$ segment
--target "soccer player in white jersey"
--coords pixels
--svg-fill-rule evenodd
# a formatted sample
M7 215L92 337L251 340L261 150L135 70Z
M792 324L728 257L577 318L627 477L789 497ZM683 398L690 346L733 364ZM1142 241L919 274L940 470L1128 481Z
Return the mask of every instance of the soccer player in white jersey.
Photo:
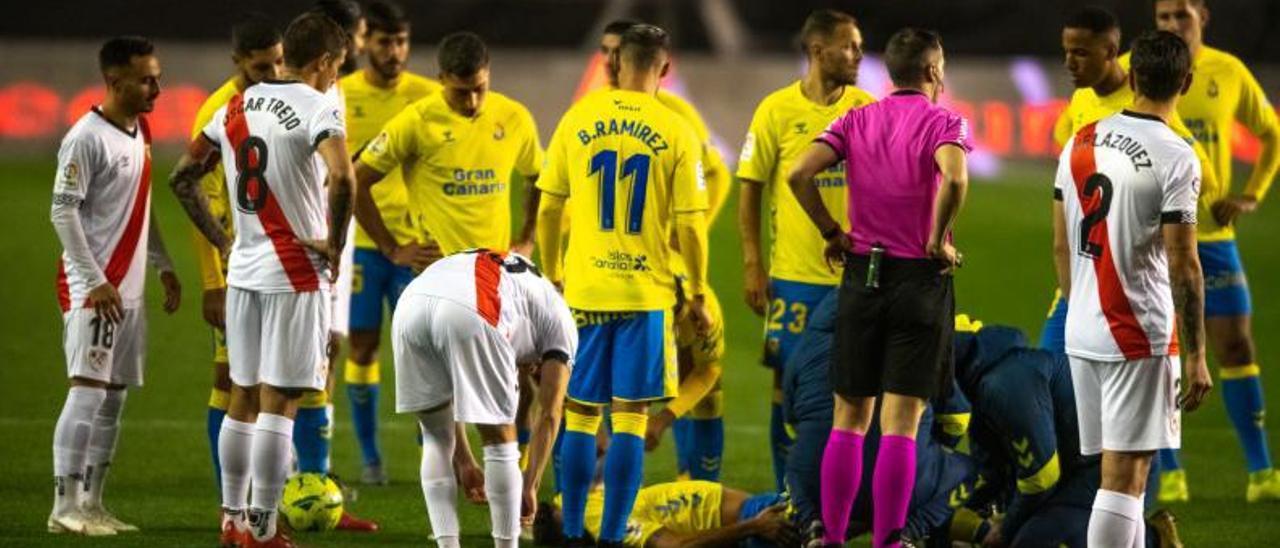
M1140 37L1133 43L1130 82L1136 97L1129 109L1083 127L1063 150L1055 183L1055 262L1061 287L1070 302L1066 327L1066 351L1069 356L1079 417L1082 454L1102 454L1102 477L1087 530L1090 547L1144 547L1143 492L1154 451L1180 446L1180 409L1197 409L1213 385L1205 363L1204 286L1196 245L1196 216L1201 174L1200 165L1191 147L1166 125L1175 113L1178 97L1189 89L1191 58L1187 45L1173 33L1154 31ZM1183 328L1182 349L1186 351L1185 380L1179 370L1179 320Z
M506 256L484 249L458 253L435 262L406 287L395 310L391 329L396 368L397 412L417 414L423 438L421 481L434 536L440 548L460 547L456 481L452 462L458 440L455 422L475 424L484 443L485 483L495 547L517 547L523 502L526 523L532 523L541 476L556 437L571 364L579 343L574 317L556 288L524 257L514 253ZM519 393L517 364L540 363L538 397L542 415L534 425L528 464L522 486L515 423Z
M344 119L339 105L324 92L335 82L348 42L341 28L323 15L308 13L293 21L284 34L285 67L280 80L266 80L243 91L217 112L177 165L171 184L193 222L218 249L230 252L226 314L228 351L233 387L219 442L223 485L223 545L289 547L293 542L276 527L276 509L289 468L293 424L300 396L325 389L331 308L330 291L338 257L344 245L350 217L354 175L345 143ZM209 212L195 181L214 152L220 152L234 209L235 240L232 246Z
M144 114L151 111L160 92L160 66L151 41L131 36L109 39L99 51L99 62L106 86L106 99L80 118L60 143L50 218L64 250L59 262L57 290L64 321L64 346L70 390L54 430L53 453L55 492L53 509L47 523L50 532L101 535L138 530L107 513L101 501L107 469L114 455L127 386L142 386L146 329L143 298L146 261L159 271L165 294L164 311L174 313L180 301L180 286L155 225L150 223L150 134Z

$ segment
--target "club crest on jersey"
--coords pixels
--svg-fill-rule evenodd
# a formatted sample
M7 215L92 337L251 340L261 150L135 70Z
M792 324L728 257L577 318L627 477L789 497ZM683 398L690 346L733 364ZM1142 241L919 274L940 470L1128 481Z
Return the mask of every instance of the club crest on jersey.
M455 141L453 134L451 129L444 129L442 135L443 135L443 139L445 143L451 143Z
M1208 97L1212 98L1216 98L1219 94L1219 90L1218 85L1215 79L1210 79L1208 86L1207 93Z
M806 122L801 121L795 123L795 129L797 134L804 135L808 134L808 127Z
M380 133L366 146L369 152L375 155L381 155L385 153L388 137L385 131Z
M505 136L505 129L503 125L499 124L495 124L495 130L492 137L496 140L502 140Z
M87 353L86 358L91 369L96 372L99 372L104 370L110 357L110 353L107 350L99 348L90 348Z

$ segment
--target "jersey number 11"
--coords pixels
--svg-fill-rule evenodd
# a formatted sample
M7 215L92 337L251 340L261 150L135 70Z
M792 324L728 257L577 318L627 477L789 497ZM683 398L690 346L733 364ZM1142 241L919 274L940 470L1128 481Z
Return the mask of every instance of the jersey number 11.
M591 158L589 175L599 175L599 220L601 230L612 231L615 226L615 207L618 182L618 154L616 150L606 149L597 153ZM626 228L627 234L637 234L641 232L651 156L637 153L630 156L622 163L622 179L630 177L632 181L628 202Z

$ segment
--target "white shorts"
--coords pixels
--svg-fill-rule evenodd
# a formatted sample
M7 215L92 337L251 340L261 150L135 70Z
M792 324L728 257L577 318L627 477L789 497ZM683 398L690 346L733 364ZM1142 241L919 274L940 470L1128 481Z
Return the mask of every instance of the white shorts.
M146 339L145 311L139 308L123 310L123 319L119 324L101 320L93 308L76 308L64 313L64 348L68 378L78 377L117 385L142 386L145 359Z
M1082 455L1093 455L1106 451L1149 451L1167 448L1176 449L1180 447L1180 410L1177 404L1181 381L1180 360L1177 355L1151 357L1132 361L1106 362L1069 356L1078 417Z
M228 287L226 307L226 340L231 379L238 386L265 384L276 387L321 390L325 389L328 364L326 352L329 337L331 306L329 291L267 293Z
M396 408L399 413L415 412L439 407L452 399L455 421L474 424L514 424L518 399L518 379L514 351L506 339L474 311L462 305L440 298L418 295L404 295L398 303L392 319L392 337L396 375Z
M354 217L348 231L348 236L339 261L338 275L333 285L332 294L332 305L330 330L344 337L348 335L349 329L350 304L353 287L354 267L354 255L355 223Z

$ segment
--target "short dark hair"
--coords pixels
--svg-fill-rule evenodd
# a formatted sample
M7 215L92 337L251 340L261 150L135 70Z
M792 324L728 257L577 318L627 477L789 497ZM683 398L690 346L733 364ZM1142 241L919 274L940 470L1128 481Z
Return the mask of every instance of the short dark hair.
M637 24L628 29L622 34L618 51L620 56L628 59L639 68L650 68L658 61L660 52L669 52L671 48L671 43L669 35L666 31L659 27L647 24Z
M857 25L857 20L851 15L841 11L829 9L819 9L810 13L803 25L799 36L800 46L804 51L816 39L823 39L831 37L840 25L847 24Z
M409 21L402 8L398 4L385 0L378 0L367 5L365 11L366 20L369 32L378 31L390 34L394 34L407 31L409 27Z
M884 62L893 84L899 87L918 85L926 79L929 56L932 52L942 50L941 36L933 31L908 27L895 32L889 40L884 53Z
M114 37L106 41L100 48L98 57L100 69L104 72L112 68L129 66L133 57L152 55L154 51L154 45L149 39L139 36L129 35Z
M444 37L440 42L437 57L438 64L442 73L465 78L472 76L489 65L490 58L486 44L478 35L470 32L455 32Z
M641 22L633 19L617 19L619 20L614 20L605 25L602 34L609 35L621 35L634 26L641 24Z
M559 546L564 544L566 540L560 525L554 518L555 508L550 502L539 502L533 525L534 544L541 546Z
M1169 100L1181 92L1187 75L1191 69L1191 55L1187 44L1177 35L1168 31L1152 30L1144 33L1133 41L1131 47L1131 70L1138 93L1145 97L1159 101Z
M328 17L340 27L347 34L354 34L358 28L359 21L363 17L360 5L352 0L317 0L311 11Z
M251 12L246 14L232 26L232 42L234 50L237 54L244 55L256 50L270 48L282 42L282 36L277 27L261 12Z
M1101 6L1087 6L1075 12L1067 18L1063 28L1082 29L1101 34L1120 30L1119 18L1111 11Z
M283 47L285 65L294 68L301 68L327 54L339 55L344 48L349 46L347 36L337 23L330 18L319 13L307 12L292 21L285 31Z

